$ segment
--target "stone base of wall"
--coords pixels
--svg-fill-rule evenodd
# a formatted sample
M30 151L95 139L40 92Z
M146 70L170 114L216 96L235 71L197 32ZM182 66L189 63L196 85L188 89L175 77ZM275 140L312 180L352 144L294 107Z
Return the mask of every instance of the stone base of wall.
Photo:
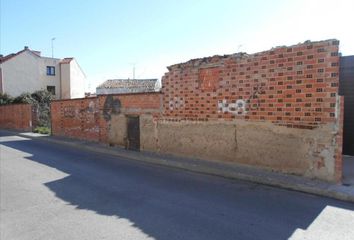
M336 145L335 141L337 134L335 124L329 124L323 125L314 129L306 129L290 128L266 122L250 122L242 120L228 121L209 121L211 122L185 121L175 122L160 120L154 120L150 115L143 115L140 120L141 132L141 149L145 150L210 160L232 162L266 168L272 170L335 182L337 179L335 171Z

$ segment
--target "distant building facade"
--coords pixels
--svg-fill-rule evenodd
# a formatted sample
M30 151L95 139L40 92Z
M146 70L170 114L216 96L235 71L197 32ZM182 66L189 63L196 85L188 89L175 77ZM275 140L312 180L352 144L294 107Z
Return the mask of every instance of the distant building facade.
M27 46L24 49L16 53L10 54L6 56L0 56L0 92L8 94L15 97L25 92L33 92L39 90L47 90L53 93L54 97L57 99L61 99L80 98L85 96L85 88L86 76L74 58L66 58L62 59L46 57L41 56L40 52L31 50Z
M96 88L96 94L98 95L111 94L132 93L154 92L158 91L159 88L157 83L157 79L112 79L106 81L100 85Z

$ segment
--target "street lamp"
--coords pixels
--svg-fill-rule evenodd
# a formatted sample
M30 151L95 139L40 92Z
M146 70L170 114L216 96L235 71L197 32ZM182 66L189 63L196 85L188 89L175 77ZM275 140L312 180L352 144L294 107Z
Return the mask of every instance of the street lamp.
M52 56L53 59L54 57L54 47L53 43L56 38L54 36L51 40Z

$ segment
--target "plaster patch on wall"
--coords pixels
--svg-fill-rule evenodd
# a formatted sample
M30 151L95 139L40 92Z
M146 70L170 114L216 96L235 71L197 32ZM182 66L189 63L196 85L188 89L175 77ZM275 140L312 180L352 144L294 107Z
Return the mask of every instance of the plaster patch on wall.
M92 101L90 101L88 109L88 112L92 112L90 113L94 112L95 108L95 103Z
M221 112L225 113L227 112L231 113L235 115L243 115L247 114L246 107L246 103L244 100L240 99L239 99L234 103L228 103L226 99L224 99L218 101L218 111Z
M170 98L169 105L169 109L171 110L178 109L184 107L184 99L181 97L172 97L174 98Z
M319 155L320 159L317 160L317 164L316 175L326 177L324 176L333 175L334 173L334 155L335 155L333 146L329 148L325 149L323 149Z
M75 108L74 106L66 106L66 108L65 106L63 110L64 112L64 117L69 118L74 118L75 116L75 111L76 113Z
M98 111L96 108L95 102L94 101L90 101L88 105L88 107L84 108L79 110L80 114L87 113L94 113Z
M110 95L106 97L103 108L103 116L106 121L110 121L111 119L111 115L116 115L120 114L122 105L119 99L117 98L112 98L114 97Z

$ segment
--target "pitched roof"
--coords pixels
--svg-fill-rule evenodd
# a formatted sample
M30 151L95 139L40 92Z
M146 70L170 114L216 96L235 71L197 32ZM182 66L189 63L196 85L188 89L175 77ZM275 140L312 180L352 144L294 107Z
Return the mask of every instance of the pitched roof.
M71 58L65 58L60 61L61 64L69 64L73 59L73 57L69 57Z
M37 56L40 57L40 51L37 51L31 50L27 47L24 48L24 49L16 53L12 53L2 57L0 57L0 63L2 63L22 53L26 51L28 51Z
M111 90L110 92L117 90L116 92L118 93L139 92L155 92L155 90L157 79L110 79L99 85L96 89L100 92L99 90Z
M16 55L17 54L11 53L13 54L9 54L3 57L0 57L0 63L2 63L6 61Z

